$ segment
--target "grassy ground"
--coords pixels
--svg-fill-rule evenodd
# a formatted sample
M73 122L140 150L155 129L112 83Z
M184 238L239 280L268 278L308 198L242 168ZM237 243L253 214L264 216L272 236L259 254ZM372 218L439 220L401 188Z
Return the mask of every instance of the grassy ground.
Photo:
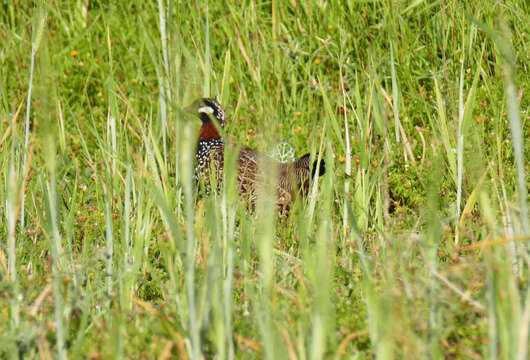
M459 358L526 359L530 319L528 185L528 148L522 143L530 137L530 4L525 1L316 1L228 2L126 1L13 1L0 6L0 281L0 358L112 358L323 359ZM279 218L266 197L259 203L255 214L249 214L235 196L233 172L228 171L224 191L209 197L196 197L191 169L199 120L182 115L181 107L204 95L218 97L228 108L227 136L233 141L271 153L278 141L289 141L298 156L308 152L324 154L327 170L310 200L297 203L289 214Z

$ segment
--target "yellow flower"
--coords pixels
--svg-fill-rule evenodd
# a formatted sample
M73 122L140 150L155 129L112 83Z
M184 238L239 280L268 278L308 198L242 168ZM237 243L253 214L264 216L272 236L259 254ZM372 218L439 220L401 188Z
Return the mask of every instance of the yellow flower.
M328 30L332 30L333 28L332 24L331 26L330 24L328 27Z
M341 155L340 155L338 159L338 160L340 163L344 163L345 159L345 157Z
M315 64L318 65L320 64L321 60L320 58L316 58L315 60Z
M70 52L70 56L73 57L79 56L77 55L79 54L77 50L73 50Z
M299 111L295 113L295 116L299 117L302 116L302 112Z

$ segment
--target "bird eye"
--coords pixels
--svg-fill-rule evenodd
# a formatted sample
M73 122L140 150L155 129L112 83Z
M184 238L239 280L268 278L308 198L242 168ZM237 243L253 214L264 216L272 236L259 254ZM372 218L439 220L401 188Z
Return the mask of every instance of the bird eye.
M198 109L198 113L200 113L213 114L214 112L214 111L211 107L207 106L203 106L205 107L201 107Z

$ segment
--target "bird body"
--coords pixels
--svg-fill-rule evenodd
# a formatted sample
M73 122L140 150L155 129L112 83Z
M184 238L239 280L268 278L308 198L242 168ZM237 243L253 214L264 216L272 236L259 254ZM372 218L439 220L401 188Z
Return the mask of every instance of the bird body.
M251 203L254 205L258 186L265 184L271 180L266 177L276 173L276 187L277 191L276 198L277 205L286 206L299 195L306 195L309 190L309 184L317 169L317 163L310 164L310 155L306 154L293 162L281 163L268 156L248 147L239 147L225 144L214 123L214 119L218 122L220 127L224 129L225 121L225 112L221 105L213 99L204 98L196 101L188 108L191 110L195 109L202 122L196 154L196 164L195 173L197 181L202 181L206 184L210 184L213 169L219 185L222 179L224 164L224 155L226 150L239 151L237 163L238 190L241 195L247 196ZM325 172L323 159L319 168L319 176Z

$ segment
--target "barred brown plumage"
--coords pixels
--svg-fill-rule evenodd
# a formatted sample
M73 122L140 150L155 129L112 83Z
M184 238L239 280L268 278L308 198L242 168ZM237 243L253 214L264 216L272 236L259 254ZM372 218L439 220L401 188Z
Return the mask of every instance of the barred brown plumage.
M287 163L280 163L273 159L248 147L241 147L239 151L237 166L238 176L238 190L241 195L248 197L253 206L256 198L257 185L265 182L264 175L258 168L274 170L267 173L277 173L277 204L283 208L290 203L299 195L304 195L308 194L310 182L318 168L320 177L325 173L324 159L320 161L320 166L316 161L311 165L310 160L310 154L306 154L293 162ZM222 129L225 125L225 111L219 102L210 98L201 98L192 103L187 110L195 113L202 121L196 153L196 160L195 175L198 182L203 182L209 186L211 182L211 176L215 175L218 182L222 179L224 164L224 153L226 149L236 149L236 147L226 146L213 121L217 121ZM215 174L210 174L213 168Z

